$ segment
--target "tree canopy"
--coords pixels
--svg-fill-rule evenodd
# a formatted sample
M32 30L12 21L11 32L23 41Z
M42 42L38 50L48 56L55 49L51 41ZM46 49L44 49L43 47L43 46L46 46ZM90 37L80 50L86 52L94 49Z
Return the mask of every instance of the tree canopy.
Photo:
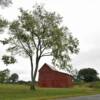
M8 81L9 77L9 75L10 71L8 69L4 69L6 70L0 71L0 83L3 83Z
M12 56L3 55L2 58L3 62L7 65L10 64L14 64L16 61L16 59Z
M14 73L10 76L9 81L13 83L17 82L19 77L17 73Z
M2 43L9 44L9 48L6 50L12 53L14 55L18 54L27 57L29 57L31 65L31 75L32 83L34 83L38 68L39 63L41 58L47 56L51 56L53 64L57 66L62 69L66 69L71 66L70 62L71 60L70 56L75 53L76 54L78 53L79 49L78 47L79 43L78 39L73 37L68 28L63 26L62 25L62 17L54 12L49 12L44 9L45 8L39 5L36 5L31 12L26 10L20 9L21 15L18 17L19 18L11 23L10 22L9 33L9 38L2 41ZM34 74L33 73L33 68L35 69ZM35 63L35 65L33 65L33 60ZM34 59L33 57L34 55Z
M98 74L96 70L92 68L83 68L85 69L81 69L78 73L78 77L79 79L84 81L87 82L97 81L98 79L98 75L97 77Z

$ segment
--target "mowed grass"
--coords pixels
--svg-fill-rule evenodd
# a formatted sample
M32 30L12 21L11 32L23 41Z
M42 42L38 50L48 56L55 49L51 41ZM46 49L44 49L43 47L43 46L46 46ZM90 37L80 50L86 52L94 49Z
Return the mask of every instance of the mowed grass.
M0 84L0 100L46 100L58 98L71 97L76 96L87 95L98 94L100 93L100 89L88 88L89 87L80 86L76 86L72 88L36 88L36 91L33 91L29 89L29 86L25 85L19 85L13 84L15 85L7 84Z

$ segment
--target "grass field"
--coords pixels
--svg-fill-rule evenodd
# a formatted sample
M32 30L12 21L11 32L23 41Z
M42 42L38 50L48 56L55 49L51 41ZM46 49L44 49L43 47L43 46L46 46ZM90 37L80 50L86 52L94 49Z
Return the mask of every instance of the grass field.
M85 86L76 86L72 88L38 88L36 89L38 90L34 91L29 90L29 86L25 85L15 85L15 84L13 85L9 84L11 85L7 84L0 84L0 100L46 100L58 98L68 97L77 96L85 95L98 94L100 93L100 89L84 87Z

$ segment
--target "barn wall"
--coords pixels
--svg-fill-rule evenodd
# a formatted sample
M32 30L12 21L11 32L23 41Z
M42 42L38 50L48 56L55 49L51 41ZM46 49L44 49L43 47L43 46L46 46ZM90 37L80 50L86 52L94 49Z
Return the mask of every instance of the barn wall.
M58 88L65 87L72 87L73 86L72 77L69 75L55 71L54 71L51 69L46 65L44 65L39 72L39 82L38 83L40 87L60 87Z

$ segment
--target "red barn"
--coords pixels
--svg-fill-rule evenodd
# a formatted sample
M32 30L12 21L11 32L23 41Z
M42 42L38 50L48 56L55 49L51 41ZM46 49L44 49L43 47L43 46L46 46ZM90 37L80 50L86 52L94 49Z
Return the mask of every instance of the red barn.
M72 87L73 85L73 77L71 75L60 72L59 72L54 68L48 65L49 64L44 64L39 71L39 76L38 85L41 87L53 87L57 88L55 87L61 88L68 87Z

